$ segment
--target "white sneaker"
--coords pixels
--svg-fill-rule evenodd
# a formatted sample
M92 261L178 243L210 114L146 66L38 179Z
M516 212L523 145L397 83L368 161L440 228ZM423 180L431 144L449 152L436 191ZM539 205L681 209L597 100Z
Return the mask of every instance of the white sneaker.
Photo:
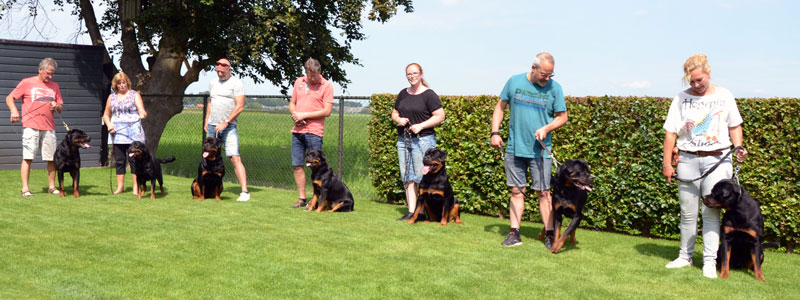
M239 198L238 196L237 201L242 202L248 201L250 199L250 195L249 192L241 192Z
M702 268L703 272L703 276L707 277L708 278L717 278L717 272L715 263L705 263Z
M682 258L679 257L667 264L666 265L665 267L669 269L676 268L680 268L690 266L692 263L691 257L689 260Z

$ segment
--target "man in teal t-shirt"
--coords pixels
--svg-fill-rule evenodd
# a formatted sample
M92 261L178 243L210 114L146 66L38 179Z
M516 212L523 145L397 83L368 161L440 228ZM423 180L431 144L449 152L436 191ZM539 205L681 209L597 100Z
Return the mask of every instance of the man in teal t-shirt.
M567 110L561 86L553 80L554 58L548 53L541 53L536 55L530 72L514 75L506 83L500 95L500 99L494 109L491 127L491 145L497 148L502 148L503 142L499 132L506 107L510 109L508 143L505 150L505 161L506 183L512 190L509 209L511 230L501 245L506 246L514 246L522 244L519 232L521 217L524 210L524 193L526 188L528 171L530 171L533 189L537 191L540 211L546 232L545 247L550 250L554 238L550 192L550 183L552 164L552 159L542 148L537 140L541 140L551 150L551 132L565 124L568 118Z

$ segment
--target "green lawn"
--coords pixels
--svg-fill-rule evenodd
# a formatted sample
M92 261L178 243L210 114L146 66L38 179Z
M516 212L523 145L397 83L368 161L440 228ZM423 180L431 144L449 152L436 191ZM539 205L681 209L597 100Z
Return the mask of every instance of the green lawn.
M109 169L83 169L82 174L82 198L48 196L44 170L33 171L30 179L35 198L20 198L19 171L0 171L0 175L7 180L0 194L0 299L183 299L190 298L249 299L409 299L413 298L476 299L529 299L540 298L567 299L597 298L667 299L686 298L719 299L796 299L800 291L797 279L800 272L800 256L768 252L764 266L767 283L756 281L750 272L734 271L729 279L704 279L698 266L673 271L662 267L678 253L678 241L659 240L579 229L579 246L568 246L561 254L551 255L535 238L542 225L524 222L522 229L524 244L511 249L499 246L508 228L508 220L463 214L465 225L407 224L395 221L406 208L379 203L361 193L356 193L355 213L308 213L288 207L296 201L294 191L251 186L252 201L237 203L238 185L228 184L222 202L192 200L189 191L190 179L166 175L167 197L136 200L127 187L125 195L110 195ZM700 253L695 253L695 261L700 261Z

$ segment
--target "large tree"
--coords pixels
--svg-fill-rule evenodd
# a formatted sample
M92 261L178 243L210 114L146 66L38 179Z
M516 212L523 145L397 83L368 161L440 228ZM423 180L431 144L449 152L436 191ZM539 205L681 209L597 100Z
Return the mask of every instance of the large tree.
M106 8L98 22L91 0L52 0L63 9L71 9L72 13L84 22L93 44L102 46L106 50L104 61L105 74L110 78L120 68L131 77L133 88L147 95L182 95L188 85L198 80L199 73L205 69L210 69L217 59L224 56L232 60L236 74L253 78L257 82L268 81L281 87L285 95L293 79L302 74L302 64L309 57L319 59L323 66L323 75L345 87L349 81L341 65L348 63L360 65L350 51L352 42L365 39L362 29L362 13L366 12L369 20L384 22L396 14L401 6L405 12L413 12L412 0L138 0L101 0ZM156 150L162 132L169 119L182 110L181 97L144 97L149 117L143 123L149 148ZM11 7L19 5L28 7L31 16L36 17L41 9L40 0L0 0L0 20ZM107 45L104 41L111 35L120 37L117 45ZM110 55L120 55L118 69Z

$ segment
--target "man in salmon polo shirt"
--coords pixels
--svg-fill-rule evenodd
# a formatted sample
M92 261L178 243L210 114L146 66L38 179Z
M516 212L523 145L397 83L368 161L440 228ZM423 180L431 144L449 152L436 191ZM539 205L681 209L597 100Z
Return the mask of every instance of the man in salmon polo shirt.
M306 75L297 79L294 84L289 108L294 124L292 131L291 157L294 177L298 191L299 198L292 208L300 208L307 206L306 195L306 177L304 169L306 152L312 150L318 150L322 148L325 118L331 114L334 99L332 83L321 76L321 66L318 60L309 58L304 65Z
M38 67L38 75L21 80L14 90L5 99L10 112L10 123L21 122L23 128L22 139L23 157L20 169L21 174L22 188L20 193L22 197L33 197L28 183L31 163L37 151L41 150L42 160L47 162L47 170L49 187L48 192L52 194L59 194L55 186L55 179L56 169L53 161L57 140L55 133L54 110L61 114L63 102L59 86L56 82L52 81L57 65L56 61L51 58L43 58ZM21 99L21 114L14 103L15 99Z

